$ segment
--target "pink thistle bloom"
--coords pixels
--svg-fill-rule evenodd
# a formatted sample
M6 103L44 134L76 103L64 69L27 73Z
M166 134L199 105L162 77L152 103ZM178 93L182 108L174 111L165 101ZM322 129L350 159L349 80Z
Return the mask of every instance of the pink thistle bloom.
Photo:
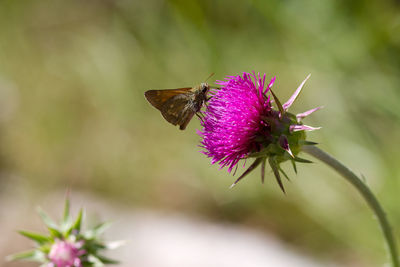
M212 158L212 164L218 162L221 168L228 166L229 173L241 158L245 158L251 151L259 149L258 144L255 140L258 135L268 136L270 131L269 126L261 120L263 116L269 116L272 110L270 97L265 97L265 94L273 84L275 78L269 83L264 92L265 78L265 74L262 78L245 72L242 76L231 76L228 80L217 82L221 87L209 101L207 109L204 113L205 117L202 122L203 130L199 133L203 138L202 145L205 149L204 154Z
M57 239L51 247L51 249L48 255L49 260L52 261L48 265L48 267L82 267L82 263L80 257L86 253L86 250L81 249L83 245L83 241L73 242L62 240Z
M282 161L291 160L295 166L295 161L308 162L308 161L297 157L302 143L312 144L305 140L305 131L320 129L301 124L302 119L320 108L316 108L296 115L290 114L288 110L300 93L309 76L303 81L286 103L282 105L273 92L271 88L275 81L275 77L267 84L265 84L266 75L256 74L254 72L236 76L229 76L223 81L216 81L221 88L212 91L212 97L208 103L207 108L203 113L204 117L201 122L203 128L199 133L202 138L201 145L204 149L203 153L212 159L212 164L217 163L223 168L227 166L230 173L240 160L252 157L257 158L254 162L236 181L233 186L241 179L260 164L262 164L262 180L264 176L265 163L267 159L282 190L284 190L279 173L285 174L279 165ZM276 109L272 106L273 101L279 109Z

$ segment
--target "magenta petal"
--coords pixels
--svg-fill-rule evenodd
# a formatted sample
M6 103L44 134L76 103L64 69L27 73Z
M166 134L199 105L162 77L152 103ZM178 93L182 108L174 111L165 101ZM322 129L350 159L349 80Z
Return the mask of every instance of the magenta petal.
M291 96L287 102L282 105L286 112L293 103L296 99L300 93L305 83L309 78L312 75L310 74L309 74L296 90L292 96Z
M275 75L271 80L267 87L266 88L264 92L265 93L267 93L269 90L273 85L276 79Z
M297 114L296 116L297 122L299 122L304 118L308 116L314 112L324 107L322 106L315 108L302 113Z
M303 130L308 131L312 131L320 129L322 127L313 127L305 125L291 125L290 128L289 128L291 132L301 131Z
M85 251L77 248L81 246L81 242L79 241L75 243L71 241L63 240L56 240L54 244L52 244L50 251L48 254L48 258L55 266L60 267L82 267L82 265L79 257L83 255Z
M74 267L82 267L82 264L80 259L78 258L76 258L74 262Z

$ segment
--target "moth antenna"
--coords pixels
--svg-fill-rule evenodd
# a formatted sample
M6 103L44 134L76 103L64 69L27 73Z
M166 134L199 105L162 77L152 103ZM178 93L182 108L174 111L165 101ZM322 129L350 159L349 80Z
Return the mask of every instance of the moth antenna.
M214 72L210 74L204 82L205 82L211 78L213 76L214 76L215 73Z

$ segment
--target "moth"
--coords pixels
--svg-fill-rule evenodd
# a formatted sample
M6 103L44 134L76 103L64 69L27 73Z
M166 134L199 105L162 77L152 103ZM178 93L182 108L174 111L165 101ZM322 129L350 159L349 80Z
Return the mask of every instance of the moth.
M145 96L149 103L160 111L163 117L170 123L174 125L179 125L179 130L184 130L194 115L198 113L204 104L208 99L207 94L210 89L209 83L201 83L199 86L175 89L153 90L149 90L145 92Z

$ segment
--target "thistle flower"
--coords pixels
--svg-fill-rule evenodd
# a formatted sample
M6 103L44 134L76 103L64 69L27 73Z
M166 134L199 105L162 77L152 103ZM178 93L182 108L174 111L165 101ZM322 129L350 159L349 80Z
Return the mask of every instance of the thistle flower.
M71 266L78 267L82 267L82 262L80 256L84 255L87 252L83 249L81 249L84 244L83 239L77 242L73 242L66 240L62 240L56 239L52 245L48 257L51 262L48 265L48 267L66 267Z
M49 235L44 235L37 233L23 231L19 231L20 234L32 240L36 243L36 248L32 250L8 256L7 260L24 260L41 262L43 267L66 267L101 266L118 263L117 261L107 258L98 254L100 250L117 248L122 242L105 243L99 240L99 237L109 225L109 223L102 223L91 229L82 232L81 227L83 215L83 210L81 209L76 219L72 220L70 213L70 207L69 200L67 197L65 204L64 215L60 225L57 225L43 210L39 209L39 214L49 230Z
M305 131L320 129L302 124L301 120L320 108L315 108L295 116L287 111L296 99L310 75L304 80L286 103L282 104L273 92L271 88L275 81L275 77L266 85L265 80L267 76L253 73L245 73L241 76L229 76L223 81L216 81L222 88L212 91L212 97L203 113L201 124L203 128L199 133L202 138L201 145L204 149L203 153L212 159L212 164L218 163L221 168L228 167L229 172L236 168L239 161L243 159L255 158L255 160L245 172L234 182L232 186L261 164L261 177L264 182L265 165L267 160L272 169L278 183L284 193L284 188L281 180L280 173L287 177L279 164L290 159L296 172L296 162L310 162L297 156L304 144L312 145L316 143L305 141ZM274 101L277 108L271 106Z

